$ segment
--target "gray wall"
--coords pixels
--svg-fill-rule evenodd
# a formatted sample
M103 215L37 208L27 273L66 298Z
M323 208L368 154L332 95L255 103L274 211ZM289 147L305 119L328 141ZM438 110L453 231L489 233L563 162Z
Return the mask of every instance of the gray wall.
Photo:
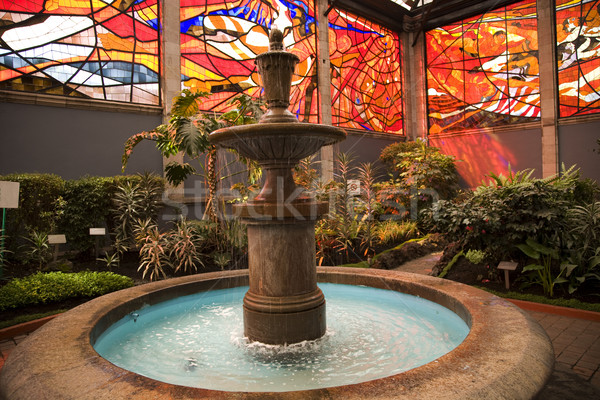
M600 161L599 146L596 142L600 137L600 121L582 124L566 125L559 126L559 162L564 163L567 168L575 164L580 170L582 177L594 179L600 184Z
M492 134L484 132L442 137L431 136L429 140L430 145L439 147L443 153L453 155L459 160L457 167L461 180L461 187L476 187L483 181L490 172L507 175L509 164L512 172L527 169L535 169L534 176L540 178L542 174L541 137L541 129L528 129L526 130L506 131Z
M54 173L66 179L75 179L86 175L105 176L117 175L121 173L121 159L126 139L136 133L154 128L161 123L161 115L152 115L84 110L11 103L0 103L0 121L2 121L0 150L0 174L31 172ZM125 172L131 174L139 172L150 171L162 174L162 158L152 143L148 142L139 144L132 156Z
M381 163L378 160L382 150L387 146L396 142L404 140L404 138L400 136L388 135L381 135L371 136L370 133L359 134L355 133L348 133L347 138L337 145L339 151L352 155L355 159L355 164L357 165L363 162L373 162L380 167L379 170L380 174L385 175L385 170Z

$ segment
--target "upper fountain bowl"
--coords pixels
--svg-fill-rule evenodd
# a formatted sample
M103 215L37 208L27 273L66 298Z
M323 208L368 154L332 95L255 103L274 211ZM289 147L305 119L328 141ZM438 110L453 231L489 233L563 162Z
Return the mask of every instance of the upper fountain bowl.
M295 165L298 161L313 154L323 146L329 145L342 140L346 137L345 131L339 128L326 125L298 123L267 123L259 124L236 126L218 130L211 133L210 138L211 142L227 148L234 149L243 156L257 161L261 164Z

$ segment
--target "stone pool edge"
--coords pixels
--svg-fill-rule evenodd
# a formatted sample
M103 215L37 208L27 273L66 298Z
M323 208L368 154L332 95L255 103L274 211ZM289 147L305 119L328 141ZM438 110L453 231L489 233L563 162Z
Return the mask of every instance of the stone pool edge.
M471 332L462 344L434 362L397 375L368 382L338 387L283 393L246 393L217 391L177 386L155 381L117 367L100 357L90 345L90 340L116 319L146 302L157 302L176 295L184 295L194 291L246 285L248 271L235 271L203 274L157 282L109 294L84 304L57 317L35 332L11 354L0 376L0 398L8 399L35 398L74 398L78 399L123 398L131 399L162 398L216 398L220 399L265 398L291 399L322 398L368 398L479 399L532 398L541 390L552 371L554 360L551 344L544 330L519 308L491 294L455 282L397 271L361 270L333 267L318 268L319 281L370 286L402 291L432 300L458 313L471 326Z

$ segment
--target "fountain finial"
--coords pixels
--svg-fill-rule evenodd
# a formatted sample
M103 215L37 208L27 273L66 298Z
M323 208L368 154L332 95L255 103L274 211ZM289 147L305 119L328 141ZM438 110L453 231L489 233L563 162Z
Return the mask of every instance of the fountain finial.
M269 51L261 54L256 57L255 62L257 66L258 72L261 77L264 95L268 109L259 122L264 123L289 122L293 123L298 121L296 117L288 111L292 79L295 67L300 60L295 54L285 51L283 42L284 36L281 30L274 26L269 35Z
M282 51L284 50L283 39L284 37L282 31L277 28L278 27L273 27L273 28L270 33L269 38L269 51Z

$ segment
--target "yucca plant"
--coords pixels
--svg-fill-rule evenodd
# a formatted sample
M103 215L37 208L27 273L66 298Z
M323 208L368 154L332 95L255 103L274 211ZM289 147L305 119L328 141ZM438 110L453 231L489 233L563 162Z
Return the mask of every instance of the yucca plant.
M143 244L140 249L140 264L137 271L142 271L142 277L145 278L148 274L150 280L156 280L161 277L167 278L166 269L171 268L171 264L169 254L169 242L165 233L161 233L157 227L152 227L148 232L147 236L143 239Z
M27 259L36 263L40 271L44 264L50 260L52 253L48 239L48 233L39 231L32 230L25 239L29 244L24 246Z
M190 223L185 219L181 219L176 225L175 229L168 235L170 264L173 266L175 274L180 271L187 273L196 272L199 266L204 267L202 248L202 238Z

